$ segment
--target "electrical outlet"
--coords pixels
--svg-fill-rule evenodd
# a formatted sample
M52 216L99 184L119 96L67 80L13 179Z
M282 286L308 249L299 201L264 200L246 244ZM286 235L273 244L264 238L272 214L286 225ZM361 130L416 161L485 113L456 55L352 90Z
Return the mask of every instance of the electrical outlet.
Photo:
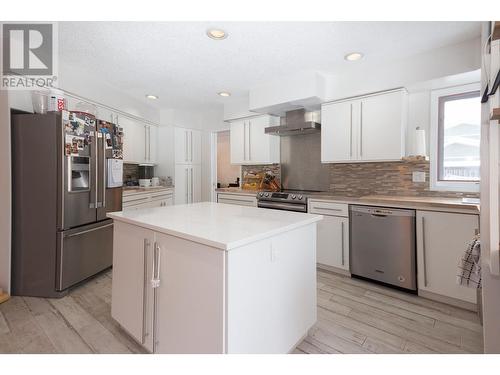
M425 172L419 171L414 171L412 174L412 181L415 182L425 182L426 180L426 176Z

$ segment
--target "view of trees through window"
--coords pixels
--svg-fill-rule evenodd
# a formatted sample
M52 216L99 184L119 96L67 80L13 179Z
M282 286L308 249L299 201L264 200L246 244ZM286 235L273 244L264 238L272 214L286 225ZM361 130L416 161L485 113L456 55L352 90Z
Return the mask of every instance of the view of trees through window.
M480 95L478 91L455 95L443 96L439 100L439 180L444 181L458 181L462 182L471 181L479 181L480 177L480 122L481 112Z

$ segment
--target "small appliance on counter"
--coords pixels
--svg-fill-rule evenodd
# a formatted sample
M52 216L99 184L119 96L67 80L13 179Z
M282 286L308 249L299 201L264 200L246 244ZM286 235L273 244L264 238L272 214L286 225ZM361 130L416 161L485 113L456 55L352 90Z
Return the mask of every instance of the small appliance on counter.
M138 180L139 182L139 186L143 188L150 187L151 187L151 179L142 179L142 178Z

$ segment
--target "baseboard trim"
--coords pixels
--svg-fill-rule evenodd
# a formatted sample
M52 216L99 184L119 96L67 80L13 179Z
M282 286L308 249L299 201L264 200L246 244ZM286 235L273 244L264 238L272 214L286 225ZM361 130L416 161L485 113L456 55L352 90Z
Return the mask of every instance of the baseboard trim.
M425 298L450 305L457 307L475 312L478 312L478 305L470 302L464 301L454 298L422 290L418 290L418 296Z
M339 268L317 263L317 269L324 271L326 271L338 274L345 276L351 277L351 273L349 271Z

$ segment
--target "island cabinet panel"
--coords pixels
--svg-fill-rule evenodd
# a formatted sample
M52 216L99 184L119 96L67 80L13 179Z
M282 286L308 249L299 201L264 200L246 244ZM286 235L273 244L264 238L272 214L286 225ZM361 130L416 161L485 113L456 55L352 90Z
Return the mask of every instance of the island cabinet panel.
M227 353L286 353L291 351L316 321L316 223L229 251L227 262Z
M154 236L154 232L137 226L115 221L114 225L113 264L117 266L113 267L112 300L111 315L126 331L147 349L152 351L152 305L153 301L150 281L152 277L152 267Z
M160 233L156 233L156 242L159 252L157 259L159 266L159 286L155 290L155 353L224 353L224 267L225 251Z

